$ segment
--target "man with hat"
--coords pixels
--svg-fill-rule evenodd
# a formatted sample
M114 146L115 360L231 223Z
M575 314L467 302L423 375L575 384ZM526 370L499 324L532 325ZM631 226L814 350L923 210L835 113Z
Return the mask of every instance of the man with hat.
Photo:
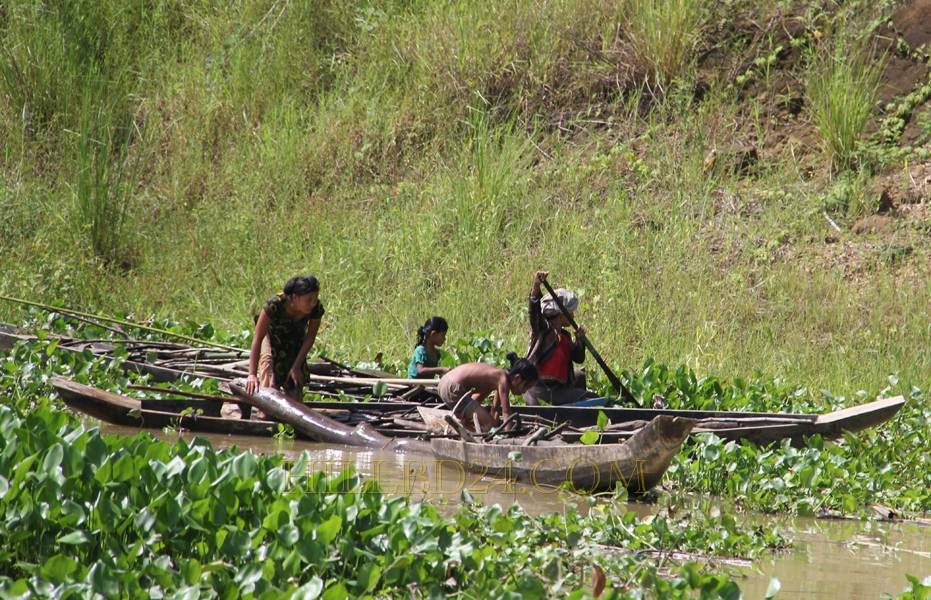
M574 342L566 328L571 324L550 294L541 295L541 286L549 272L538 271L534 275L529 301L529 318L531 330L530 344L527 357L538 369L540 380L523 396L528 405L537 405L543 402L554 405L570 404L599 396L586 389L583 372L574 370L573 363L581 364L585 359L584 328L579 327ZM578 307L579 303L578 295L569 290L560 288L554 290L565 308L572 314Z

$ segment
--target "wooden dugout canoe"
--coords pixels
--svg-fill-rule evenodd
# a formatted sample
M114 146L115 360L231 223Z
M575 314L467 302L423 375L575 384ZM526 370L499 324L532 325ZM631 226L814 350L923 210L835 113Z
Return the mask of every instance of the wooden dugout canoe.
M905 403L905 398L898 396L822 414L777 413L633 408L608 408L561 406L514 406L514 412L546 419L555 423L568 422L573 428L595 427L600 413L604 412L611 425L604 436L616 440L629 438L636 429L660 415L683 417L700 421L692 433L712 432L725 440L746 441L762 445L788 439L796 446L803 446L807 437L819 435L826 439L835 439L848 432L852 433L878 425L892 418ZM185 376L217 377L216 366L205 365L203 370L195 372L157 365L143 360L130 360L113 355L113 349L122 342L60 338L59 350L71 352L89 351L107 362L118 362L125 371L149 373L156 382L171 382ZM177 422L177 414L186 408L201 409L204 415L219 417L219 403L207 401L153 400L141 400L141 408L153 411L149 421ZM376 415L382 412L415 407L423 404L412 402L344 402L313 401L305 403L309 408L345 411L357 415ZM23 333L13 326L0 323L0 350L8 349L17 342L38 339ZM427 402L435 401L435 397L414 385L411 389ZM227 380L245 373L230 367L220 379ZM311 369L324 372L333 366L320 362L311 365ZM313 377L320 380L345 379L323 374ZM180 344L162 343L167 346L185 348ZM217 424L217 432L222 432L223 424Z
M225 383L248 374L248 351L231 352L208 347L194 347L183 344L147 340L113 339L88 340L55 335L50 335L43 339L57 341L56 351L77 354L86 354L108 364L115 364L124 372L150 375L152 382L167 383L194 378L210 379ZM438 380L399 378L379 370L350 368L330 359L322 357L308 361L307 392L330 397L350 398L359 401L371 395L376 384L383 385L382 397L424 402L439 402L435 389ZM40 337L21 332L16 326L0 323L0 351L9 350L18 343L39 341Z
M787 439L797 447L804 446L805 439L816 434L828 440L840 437L845 433L854 433L880 424L892 418L904 406L905 400L901 395L823 414L768 413L617 408L547 407L512 406L512 411L522 415L536 416L556 423L567 422L576 428L593 427L600 412L604 412L611 424L602 435L615 441L631 437L635 431L657 416L681 417L698 421L691 433L713 433L728 441L747 441L761 446ZM376 419L380 416L408 412L412 413L422 404L410 402L350 402L310 401L303 403L309 408L329 414L339 414L350 420ZM203 415L219 417L221 401L184 398L134 400L140 408L150 412L149 420L173 420L184 409L199 410ZM396 431L392 435L405 435Z
M836 439L847 433L853 433L881 424L895 416L905 403L904 397L896 396L826 413L815 414L630 408L606 408L559 406L512 406L512 412L541 418L557 423L567 422L577 428L594 427L597 423L599 413L603 412L611 423L604 435L621 439L630 437L636 429L659 416L679 417L698 421L691 433L714 433L725 440L742 441L763 445L788 439L796 446L803 446L807 437L819 435L826 439ZM339 410L354 414L376 414L421 406L416 403L388 402L349 403L321 401L309 401L306 405L317 410ZM164 407L175 400L162 400L157 405Z
M468 471L485 475L503 476L536 487L551 487L565 484L575 491L590 493L614 489L617 484L623 485L631 494L642 494L657 485L696 422L686 418L662 415L655 418L627 439L619 443L606 443L591 445L557 443L533 446L510 444L479 444L450 439L432 439L431 444L435 457L460 464Z
M594 445L547 443L536 446L525 446L512 443L494 444L469 443L448 439L419 440L388 437L366 423L348 426L302 404L293 402L275 390L265 389L253 396L244 395L235 381L232 388L242 399L293 426L302 437L320 442L430 455L441 461L454 462L465 471L500 477L533 485L552 487L565 484L574 490L588 493L613 489L618 484L624 485L632 494L644 493L657 484L694 425L694 420L662 415L623 442ZM99 389L56 376L51 383L67 405L81 412L111 423L144 428L179 427L194 431L269 436L277 430L277 422L247 420L169 412L142 408L142 401Z

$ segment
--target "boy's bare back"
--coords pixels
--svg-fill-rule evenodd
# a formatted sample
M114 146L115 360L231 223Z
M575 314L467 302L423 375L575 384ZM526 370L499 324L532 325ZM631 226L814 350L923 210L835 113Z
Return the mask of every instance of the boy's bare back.
M506 372L502 369L483 363L466 363L455 368L443 376L459 384L462 388L472 388L475 395L483 398L498 388L502 377L506 377Z

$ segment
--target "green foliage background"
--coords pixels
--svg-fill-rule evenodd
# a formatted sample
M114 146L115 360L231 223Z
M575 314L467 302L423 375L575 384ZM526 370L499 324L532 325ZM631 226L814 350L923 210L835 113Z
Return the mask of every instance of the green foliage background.
M731 377L774 373L819 389L876 391L890 373L926 389L930 365L927 260L920 242L905 250L878 238L852 275L821 255L831 231L822 215L823 207L854 206L833 216L845 228L871 204L869 169L833 179L830 156L769 152L763 132L773 127L726 69L702 57L760 56L741 77L766 82L780 48L753 46L733 25L744 17L763 21L791 8L802 27L791 43L817 56L816 32L836 30L862 12L879 24L895 3L820 3L675 2L666 13L649 3L588 0L473 2L258 1L132 2L6 2L0 14L0 264L0 292L112 313L191 319L235 331L249 329L257 307L295 273L318 274L327 311L320 344L368 361L380 350L390 361L406 359L418 324L433 313L449 319L453 337L489 332L515 350L526 343L525 299L532 271L551 269L553 283L580 290L581 319L610 363L630 369L649 358ZM725 151L736 138L761 148L761 158L748 177ZM681 53L658 62L643 57L664 33L673 33ZM16 320L15 308L3 303L0 315Z

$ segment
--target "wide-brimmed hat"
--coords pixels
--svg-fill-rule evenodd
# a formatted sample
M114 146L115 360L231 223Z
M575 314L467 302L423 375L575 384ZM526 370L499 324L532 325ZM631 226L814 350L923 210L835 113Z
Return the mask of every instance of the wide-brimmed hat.
M578 297L573 291L559 287L555 292L563 306L571 313L575 312L579 305L579 301ZM541 299L541 311L544 317L554 317L560 315L561 311L552 295L546 293Z

